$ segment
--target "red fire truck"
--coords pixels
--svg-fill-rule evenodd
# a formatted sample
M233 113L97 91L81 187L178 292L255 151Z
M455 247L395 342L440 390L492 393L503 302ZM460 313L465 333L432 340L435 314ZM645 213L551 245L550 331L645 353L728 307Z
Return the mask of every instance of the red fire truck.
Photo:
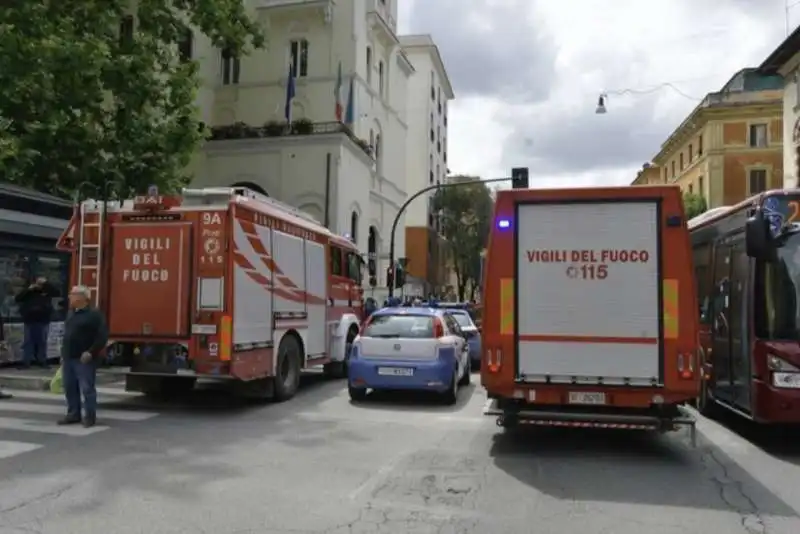
M126 374L126 389L155 395L193 388L198 377L229 380L244 396L288 400L298 389L301 370L323 364L328 375L344 377L350 345L357 334L362 312L362 259L352 241L334 234L305 213L273 199L243 188L184 189L180 197L161 196L153 187L147 195L123 202L83 201L58 244L62 250L72 251L72 282L90 288L95 304L106 314L109 326L108 370Z

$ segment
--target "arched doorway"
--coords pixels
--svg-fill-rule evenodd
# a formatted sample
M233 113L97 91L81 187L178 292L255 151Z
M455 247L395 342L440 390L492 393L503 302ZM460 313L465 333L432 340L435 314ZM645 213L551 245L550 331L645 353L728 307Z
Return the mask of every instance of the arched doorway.
M241 187L246 188L266 196L270 196L266 190L262 187L252 182L246 181L238 182L234 183L229 187Z

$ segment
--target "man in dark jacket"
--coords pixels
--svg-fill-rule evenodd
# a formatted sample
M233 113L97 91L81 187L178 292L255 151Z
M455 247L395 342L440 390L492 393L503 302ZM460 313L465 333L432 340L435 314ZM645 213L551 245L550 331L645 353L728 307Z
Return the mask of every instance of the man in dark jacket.
M19 306L24 325L23 356L23 366L28 367L33 363L47 368L47 342L51 317L53 312L52 299L60 296L59 291L43 277L38 277L35 282L18 294L15 299Z
M69 294L70 312L66 320L61 354L63 386L67 403L67 415L58 422L63 425L75 424L82 422L84 427L94 426L96 421L96 394L95 381L98 361L108 341L108 332L105 318L101 312L90 305L91 294L89 289L84 286L75 286ZM81 409L83 403L83 418L81 418Z

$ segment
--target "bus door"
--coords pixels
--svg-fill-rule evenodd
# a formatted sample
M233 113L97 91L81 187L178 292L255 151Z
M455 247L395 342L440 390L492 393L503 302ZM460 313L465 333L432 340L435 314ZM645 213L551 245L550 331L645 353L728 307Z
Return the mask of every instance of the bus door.
M726 403L732 403L734 399L731 376L731 305L730 290L731 260L731 245L725 240L715 242L714 251L714 284L711 311L711 360L713 367L713 396Z
M753 308L752 293L751 259L746 254L744 234L736 236L730 246L731 279L730 290L730 371L732 401L738 409L750 413L751 409L751 378L752 374L750 342L750 315L749 310Z

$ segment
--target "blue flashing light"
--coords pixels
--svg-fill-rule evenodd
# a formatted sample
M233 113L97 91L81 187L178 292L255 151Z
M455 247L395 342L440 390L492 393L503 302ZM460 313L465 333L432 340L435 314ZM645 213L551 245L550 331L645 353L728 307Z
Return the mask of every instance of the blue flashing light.
M506 219L498 219L497 224L498 228L502 229L506 229L510 228L511 224L510 220Z

